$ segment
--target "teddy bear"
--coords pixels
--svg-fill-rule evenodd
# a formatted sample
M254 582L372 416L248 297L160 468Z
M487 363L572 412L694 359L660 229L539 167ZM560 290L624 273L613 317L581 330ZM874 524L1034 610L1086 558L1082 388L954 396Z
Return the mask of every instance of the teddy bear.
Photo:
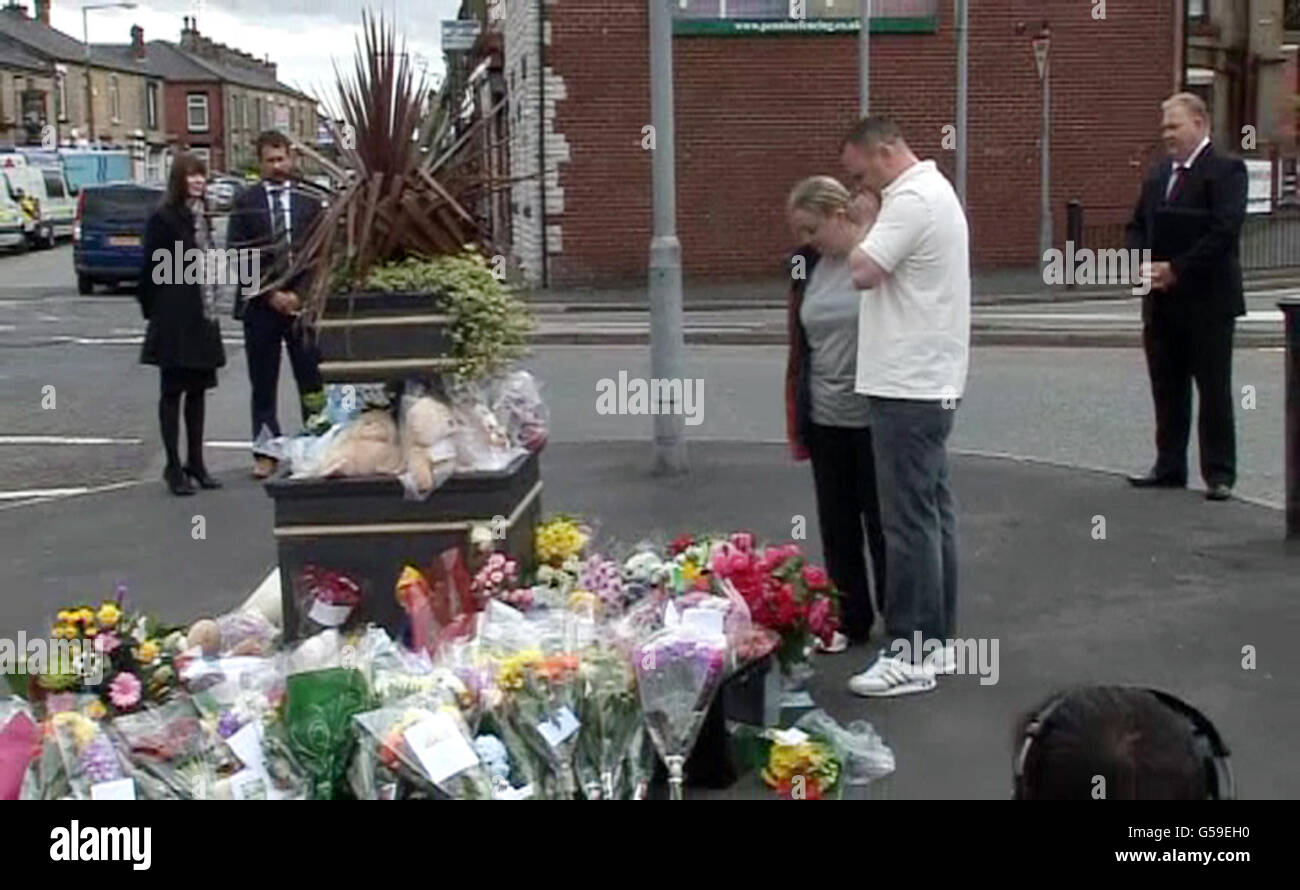
M400 437L402 460L405 470L405 479L413 491L422 496L428 494L454 470L455 449L452 438L454 427L452 412L446 405L430 396L420 396L406 400Z
M345 476L390 475L400 472L402 464L402 452L399 446L397 426L386 410L370 410L362 413L331 442L321 460L319 476Z

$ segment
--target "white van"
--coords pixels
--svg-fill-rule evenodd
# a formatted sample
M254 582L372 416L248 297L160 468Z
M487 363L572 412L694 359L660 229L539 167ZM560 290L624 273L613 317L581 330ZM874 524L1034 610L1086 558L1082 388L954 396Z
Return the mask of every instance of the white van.
M28 247L28 236L23 211L16 201L10 198L7 189L0 189L0 248L18 248L24 250Z
M40 169L23 166L12 166L3 169L7 198L21 208L23 196L34 198L37 204L37 213L34 219L25 215L25 226L27 238L31 245L46 248L55 246L58 228L64 228L70 237L75 216L75 204L71 218L62 219L57 199L52 202L47 192L45 178ZM64 203L72 203L67 201L65 191Z

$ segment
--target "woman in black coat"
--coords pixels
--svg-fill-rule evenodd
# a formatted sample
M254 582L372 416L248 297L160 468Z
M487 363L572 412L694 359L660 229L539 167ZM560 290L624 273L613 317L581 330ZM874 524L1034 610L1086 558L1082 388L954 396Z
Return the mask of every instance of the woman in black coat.
M197 248L205 258L212 243L210 225L205 213L206 165L192 154L182 154L173 161L164 201L147 222L144 243L144 262L137 290L142 311L148 323L140 361L160 367L161 387L159 415L167 462L163 478L174 495L193 495L192 480L207 490L221 486L207 471L203 459L203 433L206 390L216 387L216 370L225 365L225 355L215 310L216 289L206 259L199 275L176 275L178 243L182 270L190 266L194 256L188 252ZM182 395L188 442L188 462L181 465L178 444ZM200 283L183 283L197 276Z

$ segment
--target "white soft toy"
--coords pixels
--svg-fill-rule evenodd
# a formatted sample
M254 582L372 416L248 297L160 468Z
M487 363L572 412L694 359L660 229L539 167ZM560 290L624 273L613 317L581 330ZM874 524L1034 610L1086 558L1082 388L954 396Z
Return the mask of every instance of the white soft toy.
M452 411L444 404L428 395L406 400L401 431L402 453L405 467L404 480L417 494L424 495L429 493L454 469L455 447L452 440L454 425Z

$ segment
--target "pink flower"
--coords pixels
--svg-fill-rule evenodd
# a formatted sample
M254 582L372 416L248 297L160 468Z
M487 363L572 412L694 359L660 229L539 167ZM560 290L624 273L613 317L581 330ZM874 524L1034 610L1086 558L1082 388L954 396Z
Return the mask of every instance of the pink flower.
M755 539L753 534L748 532L736 532L731 535L730 542L733 546L745 553L752 552L754 547Z
M808 614L808 621L811 631L825 642L829 643L834 634L834 624L830 621L831 615L830 600L823 598L819 598L812 605Z
M121 640L113 631L106 631L98 636L96 640L96 648L104 655L109 655L121 645Z
M141 681L132 673L124 672L117 675L110 684L109 689L110 700L115 707L121 709L127 709L133 707L139 702L142 689Z
M490 572L489 579L493 584L500 584L504 578L503 572L498 570Z
M494 552L490 557L488 563L489 567L496 568L501 566L505 563L505 558L503 554L499 552Z
M804 580L810 588L817 589L823 589L829 586L829 579L826 573L821 567L814 565L806 565L803 570L803 576Z

